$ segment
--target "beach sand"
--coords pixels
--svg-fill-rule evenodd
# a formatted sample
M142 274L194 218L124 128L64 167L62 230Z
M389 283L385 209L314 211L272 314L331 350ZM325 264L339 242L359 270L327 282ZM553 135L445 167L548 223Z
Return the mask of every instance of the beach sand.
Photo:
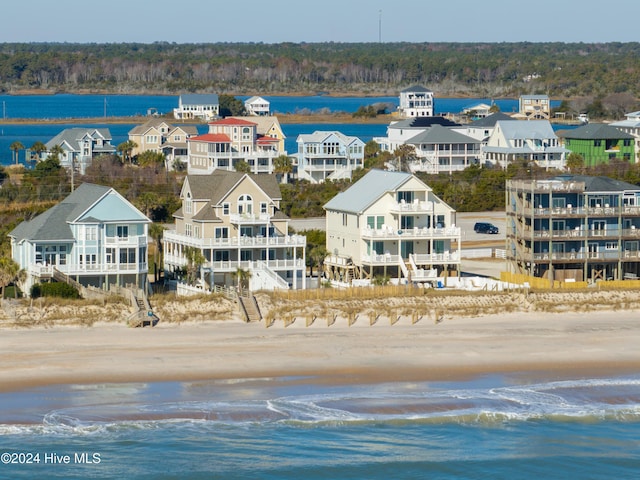
M524 372L549 378L590 377L640 371L640 324L637 310L547 313L535 312L499 313L480 317L446 316L441 322L425 317L413 325L409 317L394 323L379 321L372 326L364 317L349 327L347 319L339 318L332 326L318 320L308 327L301 320L285 328L281 321L266 329L264 322L246 324L239 319L176 323L161 322L154 328L135 329L114 323L97 323L90 327L62 326L23 328L3 328L0 332L0 388L7 391L58 384L125 382L186 381L213 379L301 376L317 376L317 382L376 383L386 381L453 380L493 373Z

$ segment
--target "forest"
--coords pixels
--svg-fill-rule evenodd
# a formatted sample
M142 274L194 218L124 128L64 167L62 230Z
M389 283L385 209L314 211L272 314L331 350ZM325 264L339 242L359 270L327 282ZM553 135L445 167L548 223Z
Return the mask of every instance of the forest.
M0 92L11 93L33 90L75 93L91 92L129 94L138 93L161 94L212 92L222 94L305 94L328 91L333 94L396 95L399 89L415 84L426 86L441 96L470 96L486 98L516 97L522 94L546 94L552 97L568 99L581 97L604 98L611 95L627 95L633 98L640 98L640 43L367 43L283 43L277 44L245 43L182 44L160 42L151 44L131 43L93 44L45 43L0 43Z

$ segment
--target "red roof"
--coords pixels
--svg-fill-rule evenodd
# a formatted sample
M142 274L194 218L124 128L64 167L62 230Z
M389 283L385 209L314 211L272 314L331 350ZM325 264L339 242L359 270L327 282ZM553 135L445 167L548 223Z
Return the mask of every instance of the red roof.
M260 144L263 143L275 143L279 142L279 139L268 136L260 136L256 141L256 143Z
M209 121L209 125L238 125L253 126L257 126L257 124L253 122L248 121L241 119L229 117L230 118L226 118L210 122Z
M197 136L188 138L191 141L195 141L215 143L231 143L229 136L225 134L212 134L208 133Z

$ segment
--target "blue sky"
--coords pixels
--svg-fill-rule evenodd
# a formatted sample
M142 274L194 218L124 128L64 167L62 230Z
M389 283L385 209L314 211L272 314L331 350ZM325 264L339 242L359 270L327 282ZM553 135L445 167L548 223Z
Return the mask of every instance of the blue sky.
M483 0L245 0L112 0L105 2L89 2L83 0L9 0L1 5L0 42L86 42L106 43L167 41L181 43L222 42L376 42L381 38L383 42L506 42L519 41L542 42L552 41L571 42L621 42L640 41L637 24L640 20L640 0ZM528 28L526 20L531 17L538 20L538 25Z

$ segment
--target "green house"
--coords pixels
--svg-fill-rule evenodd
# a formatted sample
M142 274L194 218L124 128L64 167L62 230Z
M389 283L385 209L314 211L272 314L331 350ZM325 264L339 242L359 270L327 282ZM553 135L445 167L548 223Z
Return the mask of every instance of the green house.
M564 139L564 147L573 152L579 154L583 157L585 166L592 166L609 163L609 161L615 158L623 160L634 161L634 138L633 136L607 124L599 124L595 123L585 125L572 130L566 130L558 132L558 136Z

